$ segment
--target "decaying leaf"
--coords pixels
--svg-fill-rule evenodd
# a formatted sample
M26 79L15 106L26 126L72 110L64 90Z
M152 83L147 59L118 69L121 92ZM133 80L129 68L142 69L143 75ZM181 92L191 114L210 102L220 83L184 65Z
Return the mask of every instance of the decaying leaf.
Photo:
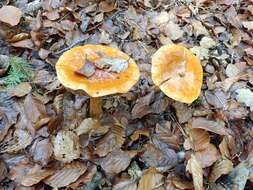
M81 122L81 123L75 130L75 131L78 136L84 134L88 134L91 130L96 128L99 125L98 120L91 118L87 118L85 119Z
M58 170L52 175L44 180L42 181L50 186L56 188L64 187L74 182L85 172L87 168L85 164L81 162L77 161L71 163L66 165L62 168Z
M202 168L205 168L211 166L215 161L216 163L216 159L217 161L219 157L219 153L217 149L213 144L209 143L208 147L206 149L197 151L195 154L196 159L198 160Z
M10 174L10 178L18 183L19 183L25 186L31 186L38 183L45 178L54 173L54 171L50 169L42 169L42 167L38 165L25 164L21 163L11 169Z
M12 26L13 26L17 25L20 21L22 14L21 10L19 8L12 6L3 6L0 10L0 21L11 25Z
M253 92L249 89L240 89L236 90L237 94L236 98L238 102L245 103L246 106L250 107L250 108L253 112Z
M18 97L22 97L28 94L32 89L31 85L27 82L22 82L24 83L21 83L15 87L12 88L8 90L8 92L10 95L11 96Z
M227 135L229 134L229 130L226 128L225 127L225 123L221 121L215 121L209 120L205 118L200 117L198 118L194 118L191 124L191 127L194 128L203 129L207 131L208 131L221 135Z
M228 174L228 173L232 171L233 167L233 163L229 160L226 158L222 158L219 160L213 165L212 170L209 177L209 182L213 183L222 175Z
M155 190L153 189L160 190L165 190L164 183L164 176L156 171L156 169L152 167L145 171L139 182L138 186L138 190Z
M87 77L87 78L92 76L95 72L95 68L94 63L90 62L87 58L85 58L83 66L78 70L74 72L79 75L81 75Z
M190 160L189 158L186 168L187 172L188 170L192 175L193 179L194 187L195 190L202 190L204 189L203 184L203 173L201 165L194 155L192 153Z
M113 126L112 126L105 136L100 139L99 140L97 144L96 142L96 148L94 153L99 155L101 157L105 156L110 152L121 147L124 142L125 138L124 127L121 125L117 124Z
M103 169L104 169L107 174L117 174L126 169L130 163L131 159L134 155L131 154L131 152L125 151L123 151L119 149L118 150L116 149L110 153L105 157L101 159L100 164ZM135 152L134 154L136 154Z
M80 150L79 139L77 135L73 132L69 131L59 131L56 136L52 139L53 147L54 154L56 159L65 162L70 162L80 157Z
M33 140L31 135L25 130L20 129L16 129L12 138L10 139L8 139L2 142L0 146L0 152L2 153L6 152L11 153L19 152L17 151L24 149L29 145L31 144L32 140Z

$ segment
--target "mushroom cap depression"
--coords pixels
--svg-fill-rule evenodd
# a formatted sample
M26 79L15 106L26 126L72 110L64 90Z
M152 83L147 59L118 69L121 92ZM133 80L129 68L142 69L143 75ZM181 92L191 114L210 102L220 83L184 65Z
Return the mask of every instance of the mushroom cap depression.
M155 85L159 86L160 89L169 97L175 100L185 103L191 103L198 98L201 91L202 82L203 76L203 70L200 61L196 56L192 54L190 50L180 45L167 45L162 47L152 56L152 79Z
M85 91L89 96L94 97L99 97L113 94L122 93L127 93L138 80L140 75L138 67L133 59L129 58L129 56L121 51L115 48L110 47L101 45L85 45L83 46L76 47L67 51L61 56L56 64L56 70L59 81L66 87L73 90L78 90ZM88 59L89 64L98 61L102 58L98 55L103 55L110 59L124 60L128 61L128 67L124 70L120 72L111 72L106 70L100 69L95 69L94 73L91 77L87 77L76 74L76 71L81 69L85 64Z

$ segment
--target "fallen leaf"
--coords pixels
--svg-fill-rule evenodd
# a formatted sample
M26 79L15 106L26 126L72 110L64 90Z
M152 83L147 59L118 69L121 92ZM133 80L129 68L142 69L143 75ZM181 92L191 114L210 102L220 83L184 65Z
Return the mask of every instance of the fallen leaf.
M175 108L176 114L178 121L180 124L188 122L188 120L192 117L193 111L191 108L192 107L187 106L186 104L175 101L174 103L173 101L173 107Z
M204 27L200 21L196 20L192 20L191 23L192 24L195 35L197 36L201 35L208 36L209 34L208 30Z
M124 71L128 68L129 60L122 59L116 58L102 57L102 58L97 60L96 62L95 60L95 66L100 69L104 69L110 72L111 70L111 72L120 73Z
M10 44L11 46L16 47L25 48L29 49L33 49L34 48L34 44L32 40L30 39L25 39L17 42L11 43Z
M78 189L76 188L81 187L91 182L97 171L97 167L94 165L92 165L88 167L84 174L79 177L75 182L69 185L69 187L73 189Z
M112 190L137 190L137 182L128 178L124 178L122 179L121 179L114 184Z
M110 175L113 174L117 174L126 169L129 165L131 161L132 155L130 155L128 151L123 151L120 149L116 149L110 153L105 157L100 160L100 164L103 169L106 173Z
M212 38L205 36L201 39L200 44L201 47L209 49L217 45L216 44L216 43Z
M222 121L215 121L209 120L205 118L201 117L197 117L199 118L194 118L191 123L191 127L197 129L203 129L207 131L208 131L221 135L229 135L229 131L231 131L225 127L225 123Z
M185 141L191 146L188 148L191 148L196 151L204 150L205 149L209 147L210 142L210 138L208 132L202 129L191 129L188 131L189 137L189 139ZM186 149L187 150L189 149L185 147ZM185 144L183 145L185 146Z
M156 171L156 169L151 167L152 168L147 169L144 173L139 182L138 186L138 190L165 190L164 184L165 186L164 177L164 176Z
M11 97L22 97L28 94L29 94L32 89L31 85L27 82L23 82L21 83L15 87L8 89L8 93L9 93Z
M79 158L81 153L80 150L79 139L77 135L73 132L69 131L65 131L61 130L63 131L59 131L56 136L52 139L53 147L54 154L56 159L65 162L70 162L74 160Z
M208 59L209 57L209 53L208 49L201 46L194 46L194 47L190 49L192 53L193 53L201 60Z
M188 171L192 174L194 187L195 190L202 190L204 189L203 184L203 173L202 168L199 162L193 154L192 154L190 159L188 160L186 168L186 171Z
M115 8L116 10L116 2L111 1L107 2L106 0L102 1L99 3L99 9L103 12L107 13L113 11Z
M0 160L0 182L1 182L7 177L8 173L7 167L4 161L2 160Z
M155 146L152 144L145 144L144 147L144 152L140 157L147 165L151 167L155 167L156 169L165 171L173 167L177 162L177 156L174 150L173 149L165 148L159 149Z
M243 21L242 24L244 27L251 31L252 29L253 31L253 21Z
M98 120L91 118L87 118L85 119L81 122L81 123L75 130L76 134L79 136L83 134L87 134L93 129L97 128L99 124Z
M44 11L43 16L46 16L49 20L53 21L59 19L60 17L59 11L57 10L50 10L52 11L45 12Z
M175 177L172 178L172 182L174 185L176 187L180 189L193 189L193 183L189 181L183 180L180 178L175 176Z
M6 55L0 55L0 77L4 75L7 71L9 67L10 63L9 65L9 57Z
M238 17L236 9L233 7L235 6L231 6L226 10L225 15L226 17L228 22L233 26L237 28L240 28L242 24L241 23L240 19Z
M237 101L241 103L244 103L246 106L250 107L250 110L253 111L253 92L249 89L245 89L244 88L236 90L237 95L236 96Z
M175 24L173 21L169 21L169 23L165 25L164 29L161 29L165 31L163 32L172 40L177 40L183 37L184 31L182 30L181 29L178 25L179 24Z
M16 26L20 21L22 14L21 10L19 8L12 6L2 6L2 8L0 8L0 21L11 25L12 26Z
M207 102L216 108L221 108L226 109L228 105L227 104L227 96L223 91L219 90L209 91L210 90L206 91L205 90L205 95Z
M7 152L8 153L15 153L19 151L20 150L24 149L29 145L31 144L32 140L33 140L31 135L25 130L20 129L16 129L12 138L10 139L8 139L2 142L0 146L0 152L3 153Z
M105 156L110 152L111 152L116 149L121 148L121 147L125 140L125 136L124 127L121 125L117 125L119 124L112 126L105 136L100 139L99 140L96 144L96 147L94 153L99 155L101 157Z
M42 166L46 166L50 160L51 155L52 157L53 151L53 147L49 139L42 139L44 140L39 140L35 141L30 150L30 152L33 158L33 160L42 164Z
M75 71L75 73L82 76L87 77L87 78L92 76L95 72L95 68L94 63L90 62L87 58L85 58L83 66L79 69L80 70Z
M227 137L223 137L223 139L219 145L219 148L222 156L228 158L232 157L230 155L229 148L227 143L228 143Z
M38 165L35 165L27 164L20 163L14 167L10 170L10 178L16 182L21 184L25 186L31 186L38 183L42 180L51 175L55 172L54 171L49 169L42 169L42 167Z
M218 151L214 145L213 144L209 144L207 148L203 150L198 150L200 151L195 152L195 157L199 162L202 168L205 168L210 166L215 162L217 161L220 156Z
M59 188L67 186L72 183L76 181L86 170L87 168L85 164L81 162L77 161L71 163L66 165L62 168L58 170L52 175L44 180L42 181L45 183L50 186L54 188Z
M212 170L209 176L209 182L214 183L220 176L225 175L231 172L233 168L233 163L229 160L226 158L222 158L219 160L213 165Z

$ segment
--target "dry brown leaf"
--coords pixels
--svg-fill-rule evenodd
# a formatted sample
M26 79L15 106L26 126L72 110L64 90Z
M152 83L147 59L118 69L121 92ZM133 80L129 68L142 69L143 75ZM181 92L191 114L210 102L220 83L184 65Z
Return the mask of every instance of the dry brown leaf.
M200 117L198 118L194 118L191 124L191 127L194 128L203 129L207 131L208 131L221 135L227 135L229 134L229 130L226 128L225 127L225 123L222 121L215 121L209 120L205 118Z
M173 149L169 149L168 147L161 147L161 149L159 149L155 146L152 144L145 144L144 147L144 152L141 156L141 160L143 160L147 165L151 167L155 167L158 169L167 170L173 167L177 162L177 155Z
M197 151L196 153L195 151L195 156L197 160L198 160L201 165L202 168L205 168L211 166L219 157L220 156L218 151L214 145L213 144L209 144L209 145L206 149Z
M194 110L190 109L192 108L183 103L175 101L174 103L173 101L173 106L175 109L177 118L178 118L179 123L184 123L186 122L192 117L193 111Z
M132 141L136 141L137 140L142 136L140 135L148 137L150 136L150 134L148 130L136 130L130 137Z
M122 125L118 124L112 126L105 136L100 139L96 145L96 149L95 149L94 153L97 154L101 157L105 156L110 152L121 147L124 142L125 138L124 139L125 135L124 128Z
M43 166L47 165L49 161L51 156L53 153L53 147L49 139L42 139L44 140L39 140L34 142L33 146L31 147L30 152L33 157L33 160L42 164Z
M19 8L12 6L2 6L2 8L0 10L0 21L11 25L12 26L13 26L17 25L20 21L22 14L21 10Z
M10 43L12 43L20 41L26 39L28 39L30 35L27 33L20 33L18 34L17 34L6 40L7 41Z
M118 179L120 180L116 182L113 186L112 190L137 190L137 182L126 177L122 177L124 178Z
M9 92L10 96L18 97L22 97L28 94L32 89L31 85L27 82L22 82L24 83L21 83L15 87L8 89L8 94Z
M196 36L201 35L209 36L207 35L209 35L208 30L204 27L200 21L196 20L192 20L191 24L192 24L194 32Z
M174 176L176 177L172 177L172 182L174 185L176 187L180 189L193 189L193 183L190 181L182 180L181 178Z
M138 190L165 190L164 184L165 186L164 177L164 176L156 171L156 169L152 167L145 171L139 182L138 186Z
M222 175L227 174L232 171L233 167L233 163L229 160L226 158L222 158L216 162L212 168L212 170L209 176L209 182L213 183Z
M59 19L60 17L59 11L57 10L51 10L47 12L45 12L44 11L43 16L46 16L49 20L53 21Z
M14 153L19 151L20 150L24 149L29 145L31 144L32 140L33 140L31 135L25 130L20 129L16 129L12 138L6 140L1 143L0 148L0 152L3 153L7 152L10 153Z
M11 43L10 44L11 46L16 47L24 48L33 49L34 48L34 44L32 40L30 39L25 39L17 42Z
M192 149L196 151L203 150L209 147L210 140L210 136L209 136L208 132L202 129L190 129L188 133L189 133L189 138L188 140L187 138L185 143L189 143L189 144L191 148ZM185 144L184 145L185 147Z
M219 149L221 153L222 156L227 158L231 158L229 148L227 142L228 144L227 137L223 137L223 140L222 141L219 145Z
M23 164L21 163L17 165L10 170L10 178L16 182L21 184L25 186L31 186L38 183L45 178L53 174L54 172L53 170L47 169L42 169L41 166L37 165Z
M74 182L85 172L87 168L85 164L81 162L76 161L69 164L65 165L62 169L58 170L51 176L42 181L51 187L58 188L63 187L68 185Z
M133 156L134 155L130 155L132 154L126 151L123 151L120 149L116 150L114 150L114 151L110 153L105 157L100 160L100 164L103 169L108 174L117 174L126 169L130 163Z
M105 0L103 2L102 0L99 4L99 8L101 11L106 13L109 12L114 11L112 10L116 9L116 0L115 2L113 1L108 1L111 2L112 3L107 3L109 2Z
M91 182L93 177L96 173L97 171L97 167L94 165L92 165L88 167L84 174L79 177L75 182L69 185L69 187L73 189L77 189L79 187L84 186L84 185L89 183Z
M187 172L188 171L192 174L194 187L195 190L202 190L204 189L203 184L203 173L201 165L194 155L192 153L190 160L189 158L186 168Z
M74 132L70 131L59 131L56 136L52 140L53 145L54 149L53 149L55 157L58 160L60 160L64 162L70 162L74 160L79 158L81 153L80 150L79 138L78 137Z

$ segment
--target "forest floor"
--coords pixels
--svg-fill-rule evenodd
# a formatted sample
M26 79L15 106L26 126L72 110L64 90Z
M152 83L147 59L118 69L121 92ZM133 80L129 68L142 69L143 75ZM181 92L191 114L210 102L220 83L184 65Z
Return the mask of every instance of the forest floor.
M133 0L109 0L105 1L89 0L0 0L0 174L1 190L73 189L94 190L98 189L109 190L170 190L193 189L234 190L253 189L253 24L253 0L247 0ZM103 116L99 119L89 118L89 97L68 91L57 79L55 64L62 54L73 47L87 44L102 44L118 48L135 60L141 72L140 80L129 92L121 95L107 96L103 98ZM172 43L183 45L192 51L201 61L204 74L200 97L191 104L184 104L169 98L155 86L151 78L151 57L161 46Z

